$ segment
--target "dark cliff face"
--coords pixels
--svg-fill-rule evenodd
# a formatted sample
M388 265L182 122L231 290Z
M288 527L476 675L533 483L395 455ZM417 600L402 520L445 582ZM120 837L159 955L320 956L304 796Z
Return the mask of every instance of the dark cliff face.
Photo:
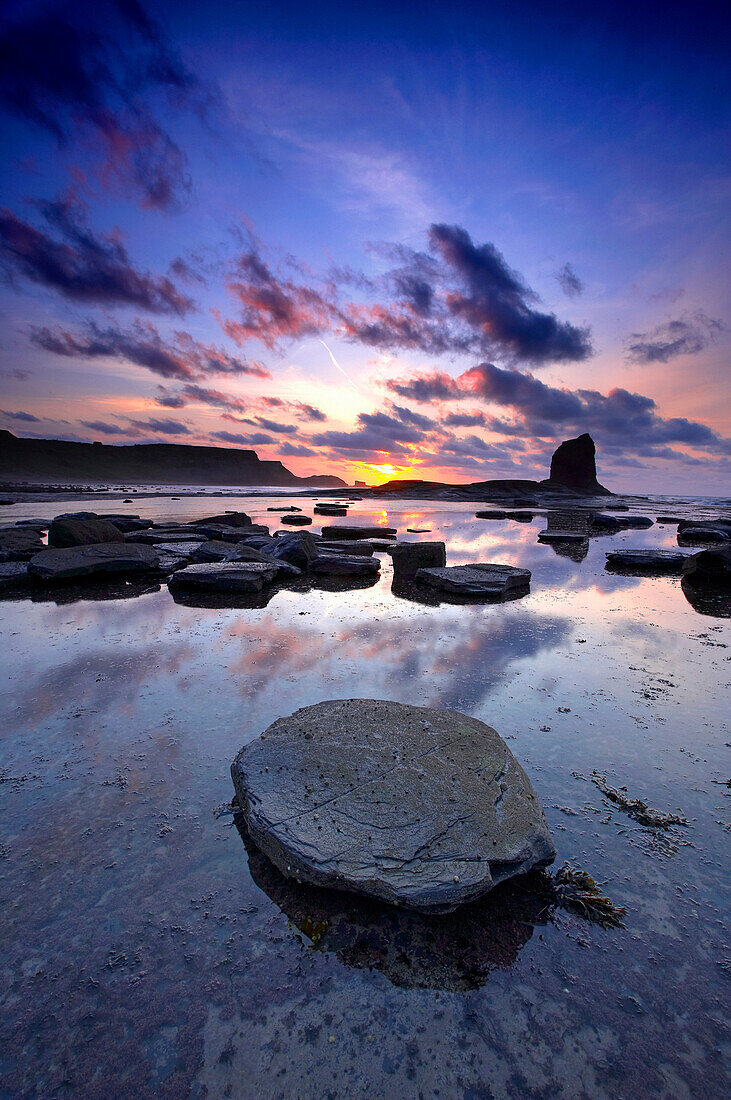
M597 482L595 457L596 449L593 439L587 432L578 437L562 442L553 454L551 463L549 481L554 484L566 487L576 491L591 494L606 494L610 492Z
M309 485L340 487L347 485L342 479L328 475L318 475L312 478L299 478L278 461L261 461L254 450L170 444L152 444L116 445L19 438L7 431L0 431L0 477L7 481L60 483L79 480L88 482L111 481L191 485L262 485L302 487Z

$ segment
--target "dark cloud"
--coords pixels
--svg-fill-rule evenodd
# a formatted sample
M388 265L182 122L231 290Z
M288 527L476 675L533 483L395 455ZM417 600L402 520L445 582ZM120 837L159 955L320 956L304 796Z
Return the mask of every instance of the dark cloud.
M270 377L268 371L256 363L238 358L217 347L201 343L185 332L176 332L171 339L163 337L152 324L138 322L127 331L111 325L103 328L90 321L81 332L76 334L59 329L39 328L31 330L31 340L38 346L59 355L71 358L116 358L141 366L163 377L192 383L211 374L252 375L262 378Z
M30 423L40 423L41 419L32 414L22 411L12 411L0 410L0 413L5 417L11 420Z
M187 406L189 400L181 393L171 393L163 386L158 386L158 393L154 400L157 405L166 408L181 408Z
M682 417L663 418L657 414L654 399L616 387L607 394L585 389L573 391L547 385L530 374L483 363L464 372L455 379L437 372L389 381L386 386L391 391L426 403L479 397L487 403L512 409L517 419L513 423L493 417L486 419L485 426L490 431L532 438L553 438L573 432L589 431L601 442L620 442L627 448L634 450L641 446L675 443L725 453L731 445L705 425Z
M227 410L246 411L247 403L242 399L218 390L194 384L189 384L183 387L182 393L190 400Z
M169 278L137 270L131 262L124 246L116 237L97 235L87 226L82 205L67 198L38 205L48 229L39 229L21 220L10 210L0 210L0 264L10 278L21 277L53 290L72 300L103 305L128 305L154 312L182 315L194 307L192 300L181 293Z
M583 284L571 266L568 262L556 272L556 278L567 297L573 298L581 295L584 288Z
M299 420L305 422L323 422L327 419L326 414L319 409L307 403L294 400L286 400L278 397L270 396L260 398L261 403L270 408L275 408L285 410Z
M279 445L278 450L281 455L292 457L311 457L316 456L318 452L302 444L294 444L287 441Z
M487 426L487 419L484 413L480 412L472 412L470 413L451 413L444 417L443 422L445 426L456 427L466 427Z
M103 435L114 435L127 434L128 429L117 424L101 421L88 421L82 420L80 423L94 432Z
M204 117L215 99L214 90L204 88L171 47L161 29L135 0L99 0L91 6L68 1L49 5L16 5L16 15L5 20L0 41L0 102L9 111L51 134L62 147L81 140L94 147L101 157L100 177L105 184L115 179L125 188L140 195L144 206L165 209L178 207L189 189L185 155L156 117L149 103L152 96L165 95L165 114L186 109Z
M390 303L345 307L339 312L347 334L358 341L381 348L416 349L435 354L469 352L497 355L511 362L542 363L585 360L592 353L588 330L561 321L553 314L536 309L537 296L508 265L493 243L475 244L464 227L434 223L429 230L429 254L398 248L401 266L383 277L392 294Z
M212 437L221 441L249 447L256 445L261 445L272 444L274 441L271 437L261 433L256 433L248 435L233 433L223 430L211 433Z
M699 311L693 314L686 314L679 318L665 322L649 332L631 334L627 342L627 358L632 362L643 364L658 362L665 362L682 355L697 354L711 344L725 328L722 322Z
M281 434L296 433L296 426L293 424L280 423L263 417L254 417L256 418L246 420L245 422L257 427L263 428L267 431L277 434Z
M173 435L187 435L192 434L189 426L182 422L170 419L151 418L144 420L130 419L130 424L143 431L150 431L156 434Z

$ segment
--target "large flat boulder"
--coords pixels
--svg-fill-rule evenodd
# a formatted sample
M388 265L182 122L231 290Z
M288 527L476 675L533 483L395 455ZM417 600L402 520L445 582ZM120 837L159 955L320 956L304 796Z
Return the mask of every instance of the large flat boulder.
M243 512L230 511L224 513L198 520L191 521L192 524L213 524L222 525L230 527L247 527L253 525L249 515Z
M277 572L274 566L261 562L223 562L194 564L174 572L169 582L169 587L174 590L204 593L247 593L260 591L265 585L273 581Z
M447 593L458 595L493 597L501 596L512 591L528 590L532 573L528 570L502 564L484 563L476 563L463 566L419 569L415 576L416 583L423 584Z
M40 529L28 527L9 527L0 529L0 562L26 561L43 548Z
M152 547L119 541L115 543L102 543L63 548L51 548L43 550L31 559L28 566L29 577L45 583L51 583L77 579L93 579L112 575L125 576L156 571L159 566L158 556Z
M92 513L81 513L77 516L71 515L54 519L48 530L48 547L62 548L105 543L115 543L120 541L122 533L113 523Z
M457 712L375 700L354 699L323 702L276 721L256 740L241 750L231 768L236 795L251 838L287 878L376 897L390 903L427 912L448 912L488 892L496 883L553 861L555 850L538 797L527 776L495 729Z
M679 576L683 571L683 566L688 559L688 555L678 550L648 550L610 550L607 554L607 568L619 572L644 574L649 573L669 573Z
M663 549L622 549L608 552L606 558L607 567L616 571L641 574L665 574L680 575L689 556L681 552Z

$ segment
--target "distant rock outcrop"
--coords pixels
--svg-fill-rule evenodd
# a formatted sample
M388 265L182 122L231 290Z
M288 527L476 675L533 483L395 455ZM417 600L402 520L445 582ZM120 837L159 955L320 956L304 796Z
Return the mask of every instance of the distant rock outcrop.
M588 433L584 433L578 437L562 442L552 456L549 479L549 483L558 486L563 486L578 492L594 495L611 495L609 491L597 481L595 456L596 450L594 441Z
M167 443L123 445L75 442L60 440L21 438L3 429L0 433L0 477L11 482L33 482L67 483L71 481L184 485L264 485L293 487L336 488L347 486L342 479L328 474L302 478L295 475L280 462L260 460L255 451L238 448L212 447Z

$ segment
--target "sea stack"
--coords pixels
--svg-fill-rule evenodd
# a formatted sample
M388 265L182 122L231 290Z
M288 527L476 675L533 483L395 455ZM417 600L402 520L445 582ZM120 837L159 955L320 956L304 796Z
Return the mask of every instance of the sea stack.
M549 480L555 485L569 488L578 492L594 495L612 495L609 491L597 481L595 456L596 450L594 441L588 433L584 433L578 437L562 442L552 455Z

